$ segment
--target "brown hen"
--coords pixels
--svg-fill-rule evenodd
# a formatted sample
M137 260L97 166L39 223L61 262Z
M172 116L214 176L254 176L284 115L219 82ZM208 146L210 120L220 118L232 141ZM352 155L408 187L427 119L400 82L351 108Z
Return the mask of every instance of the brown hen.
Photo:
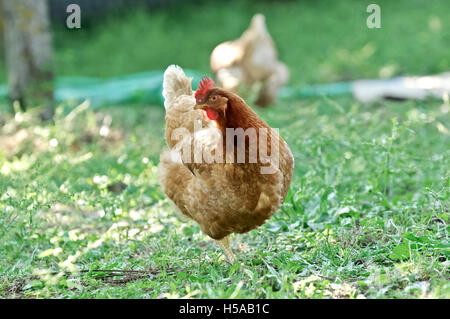
M220 88L213 88L214 84L211 79L204 79L194 96L191 87L191 79L186 78L181 68L171 65L165 72L163 94L165 98L166 114L166 138L169 149L164 150L160 158L159 178L162 189L167 196L178 208L182 214L196 221L203 232L218 242L229 262L234 262L235 258L229 246L228 236L232 233L245 233L261 225L276 212L284 201L290 185L294 164L293 156L286 142L257 115L239 96ZM200 154L212 155L209 160L194 158L200 149ZM199 131L195 126L203 126Z

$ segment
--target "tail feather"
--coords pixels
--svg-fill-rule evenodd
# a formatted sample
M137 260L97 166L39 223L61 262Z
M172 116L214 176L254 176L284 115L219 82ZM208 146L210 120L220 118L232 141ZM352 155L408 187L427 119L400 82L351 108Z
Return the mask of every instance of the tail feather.
M192 82L192 78L188 78L185 74L181 67L174 65L170 65L166 70L164 74L163 87L163 91L162 93L165 100L164 105L166 110L170 107L179 96L184 95L189 95L189 96L193 94L191 82Z
M174 202L183 215L193 218L186 206L191 198L190 194L187 190L192 187L194 176L183 164L181 160L181 156L178 152L167 149L164 149L160 157L160 162L158 166L158 179L161 187L166 196Z

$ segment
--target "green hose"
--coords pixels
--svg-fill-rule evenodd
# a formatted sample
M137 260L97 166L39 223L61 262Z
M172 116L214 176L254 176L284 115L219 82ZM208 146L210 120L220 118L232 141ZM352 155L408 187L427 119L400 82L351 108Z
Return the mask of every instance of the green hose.
M109 78L75 77L60 77L56 79L55 84L54 98L56 102L69 102L80 103L89 98L92 107L97 108L108 105L140 103L163 105L162 89L163 75L164 71L151 71ZM336 95L351 94L351 82L344 82L321 85L307 86L301 88L291 87L281 88L278 98L287 100L305 98L324 95ZM200 80L203 74L197 71L191 70L185 70L186 75L193 78L193 89L196 89L196 85ZM0 85L0 100L6 100L8 96L7 85Z

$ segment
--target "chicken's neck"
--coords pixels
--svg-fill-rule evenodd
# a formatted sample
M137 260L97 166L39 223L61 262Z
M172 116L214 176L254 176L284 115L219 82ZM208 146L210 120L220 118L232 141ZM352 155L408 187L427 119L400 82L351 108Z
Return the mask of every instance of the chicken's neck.
M217 126L221 131L224 137L228 136L227 135L227 128L237 129L242 128L244 131L250 128L255 128L259 136L258 128L265 128L269 129L269 127L263 120L259 118L257 114L239 98L239 100L230 99L228 103L225 116L220 116L216 121Z

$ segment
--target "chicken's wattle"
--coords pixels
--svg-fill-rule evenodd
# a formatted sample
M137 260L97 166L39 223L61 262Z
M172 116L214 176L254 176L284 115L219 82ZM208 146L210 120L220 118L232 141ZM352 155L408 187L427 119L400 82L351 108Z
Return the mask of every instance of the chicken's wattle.
M206 110L202 110L202 114L205 120L208 121L215 120L217 119L219 115L217 111L208 109Z

